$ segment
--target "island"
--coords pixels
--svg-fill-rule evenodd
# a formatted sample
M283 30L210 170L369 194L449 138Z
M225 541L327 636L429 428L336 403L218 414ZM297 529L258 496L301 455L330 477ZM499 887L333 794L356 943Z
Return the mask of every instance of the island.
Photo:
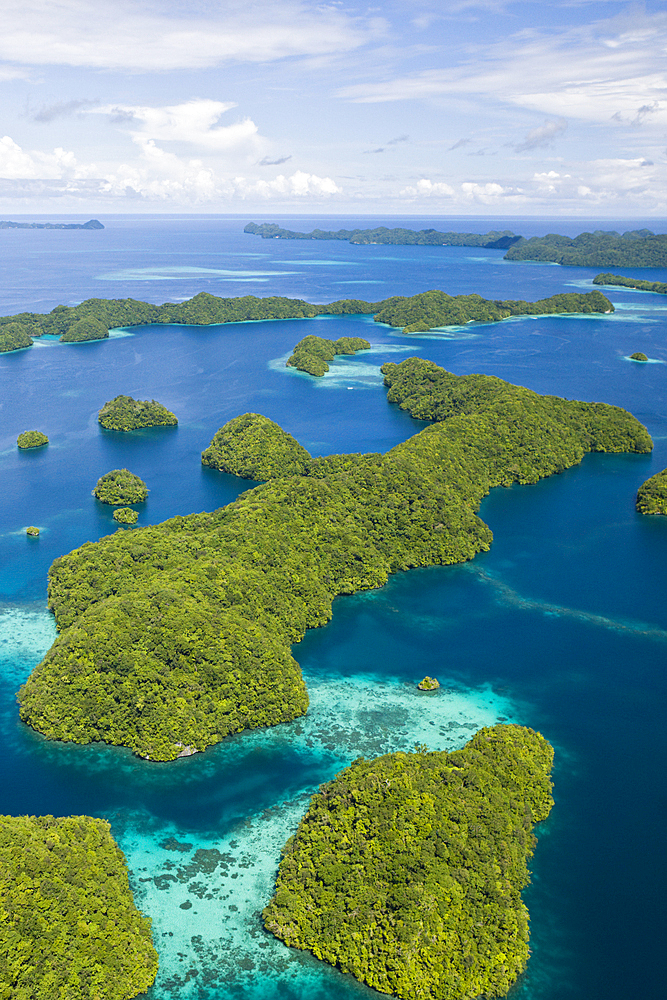
M18 322L9 322L4 324L0 325L0 353L10 352L24 349L33 345L33 340L25 325Z
M282 476L302 475L311 461L311 455L288 433L272 420L258 413L248 413L232 419L216 432L208 448L202 452L201 460L203 465L246 479L264 481Z
M65 223L47 223L0 221L0 229L48 229L71 230L101 230L106 227L96 219L92 219L83 224Z
M109 337L109 329L102 321L91 316L76 320L60 337L60 342L67 343L77 343L101 340Z
M146 500L148 493L148 489L145 483L136 475L125 469L115 469L99 478L92 494L103 503L111 505L124 505L140 503Z
M667 282L654 282L646 280L621 276L610 273L600 273L593 280L593 284L607 286L617 286L630 288L634 290L648 291L660 294L667 294Z
M432 691L436 690L440 688L440 684L438 680L427 675L420 681L417 687L420 691Z
M40 533L40 529L34 526L30 526L26 528L26 535L30 537L38 537Z
M646 362L649 360L647 355L642 352L635 352L630 355L630 359L634 361L642 362Z
M149 401L135 400L132 396L120 395L105 403L98 413L98 420L101 426L109 430L128 432L136 429L160 426L174 426L178 424L178 418L162 404L154 400Z
M491 547L492 533L475 512L491 487L532 483L577 464L588 451L647 453L653 446L647 431L632 415L617 407L544 396L487 375L455 376L434 363L415 358L382 366L390 400L431 425L384 454L343 454L311 459L303 475L279 476L240 495L235 501L211 513L198 513L115 534L56 559L49 572L48 600L60 633L19 693L21 719L48 738L83 743L99 741L131 748L136 754L154 760L174 760L185 746L201 751L235 732L292 720L306 711L309 697L291 647L310 629L330 621L334 597L385 585L390 574L415 567L460 563Z
M377 244L384 245L414 245L480 247L492 249L506 249L523 238L509 230L491 231L486 234L443 232L431 229L417 231L401 228L378 227L373 229L362 229L330 231L315 229L309 233L294 231L282 228L275 224L261 224L249 223L243 228L245 233L257 235L265 239L313 240L337 240L359 245Z
M137 910L130 890L125 859L112 837L107 821L84 816L55 817L49 816L0 816L0 994L10 1000L54 1000L59 997L104 998L108 1000L129 1000L148 990L157 975L158 957L152 942L151 921Z
M536 841L531 828L548 816L553 804L551 774L554 750L540 734L519 725L498 725L480 730L463 748L452 753L422 750L390 754L368 761L360 758L315 793L295 835L284 846L273 899L263 911L264 927L289 946L309 951L381 993L409 1000L450 997L459 1000L505 996L529 959L529 917L520 892L531 882L528 866Z
M638 490L636 501L636 509L643 514L650 514L667 515L667 468L646 480Z
M48 444L49 440L46 434L37 430L21 432L17 439L17 447L24 450L38 448L42 447Z
M114 511L112 516L115 521L125 524L135 524L138 519L138 512L134 511L131 507L120 507Z
M248 296L226 299L202 292L185 302L155 305L131 299L115 300L90 299L74 307L58 306L48 314L24 313L0 319L0 345L8 324L18 324L29 339L49 335L67 342L92 339L105 339L110 329L155 325L175 325L212 326L217 324L282 319L307 319L330 315L375 315L376 321L395 326L419 324L418 329L426 330L432 327L470 322L496 322L507 317L570 313L610 313L614 311L612 303L600 292L559 294L532 304L522 300L490 301L478 295L451 296L437 290L413 296L395 296L376 302L354 299L337 300L328 304L314 305L301 300L274 296L263 298ZM405 324L398 317L400 311L412 314L411 323ZM97 325L77 326L82 320L94 320ZM4 348L15 351L19 346Z
M362 337L341 337L336 340L332 340L312 335L308 335L297 343L286 365L315 376L323 376L329 369L328 362L338 355L354 355L357 351L370 349L370 343Z
M583 267L667 267L667 234L654 234L651 230L643 229L622 233L598 230L592 233L585 232L574 238L553 234L520 241L509 248L503 259L510 261L532 261L551 262L566 266Z

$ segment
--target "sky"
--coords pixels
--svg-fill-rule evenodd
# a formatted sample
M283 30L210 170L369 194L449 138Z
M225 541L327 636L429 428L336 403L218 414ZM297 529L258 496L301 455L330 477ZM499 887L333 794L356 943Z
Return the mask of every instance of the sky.
M0 209L3 219L26 213L90 214L151 212L559 216L642 218L667 216L667 8L663 0L629 4L612 0L385 0L376 4L289 0L2 0L0 43Z

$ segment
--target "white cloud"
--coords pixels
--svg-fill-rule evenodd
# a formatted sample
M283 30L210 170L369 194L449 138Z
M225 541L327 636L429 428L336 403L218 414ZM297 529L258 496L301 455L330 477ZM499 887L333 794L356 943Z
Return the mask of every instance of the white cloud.
M384 31L384 23L378 18L357 19L337 7L306 0L256 0L252 3L228 0L224 4L192 3L186 13L180 3L149 4L134 0L3 0L3 24L0 36L0 58L14 65L66 65L145 72L209 67L233 60L260 62L293 56L320 55L353 50Z
M149 140L164 142L179 142L191 144L212 152L225 152L242 148L256 154L262 142L258 136L257 126L248 118L229 125L219 125L218 121L223 114L236 106L234 102L224 102L207 99L194 99L177 105L157 107L119 104L92 108L87 113L109 115L115 123L126 129L140 146Z
M445 197L452 198L455 194L454 189L448 184L444 182L433 182L429 179L422 178L417 182L416 186L408 186L400 192L400 196L414 199L420 197Z
M0 178L9 179L30 179L37 178L50 179L59 178L74 173L76 169L76 160L73 153L58 147L50 153L40 151L26 152L9 136L4 136L0 141Z
M342 193L342 189L329 177L321 177L301 171L297 171L289 177L279 175L271 181L262 180L248 181L244 178L238 177L234 179L234 185L235 193L243 198L258 195L263 198L295 197L302 198L307 196L328 197Z

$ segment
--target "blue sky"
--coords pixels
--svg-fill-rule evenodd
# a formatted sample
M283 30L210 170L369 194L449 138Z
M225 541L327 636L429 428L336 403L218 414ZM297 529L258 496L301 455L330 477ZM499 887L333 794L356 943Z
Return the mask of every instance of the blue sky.
M391 0L376 4L295 0L4 0L0 44L0 209L4 215L32 212L176 212L559 215L649 217L667 216L667 12L664 3L503 0Z

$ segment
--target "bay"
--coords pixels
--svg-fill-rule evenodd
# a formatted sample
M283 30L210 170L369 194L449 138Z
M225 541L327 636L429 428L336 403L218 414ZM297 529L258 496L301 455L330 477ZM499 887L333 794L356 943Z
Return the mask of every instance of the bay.
M162 965L150 998L331 998L376 995L308 956L288 950L262 930L258 914L270 895L281 848L317 786L353 759L425 743L433 748L461 746L478 727L506 718L537 728L556 746L556 808L538 831L533 883L524 895L531 911L533 958L513 994L521 1000L625 1000L630 994L662 995L665 797L664 793L667 519L642 517L634 511L634 494L644 478L667 466L667 300L621 288L605 290L617 308L613 316L529 318L408 337L361 317L195 327L137 328L96 343L69 346L43 340L29 350L0 357L0 733L0 811L8 813L84 813L106 817L126 854L138 903L152 917ZM378 366L414 354L429 358L460 375L480 370L543 392L622 405L646 423L656 443L652 456L587 456L580 466L529 487L493 490L479 511L495 533L493 548L468 565L400 573L381 590L336 600L333 621L293 648L312 694L309 715L291 725L238 736L201 755L166 765L144 763L120 749L48 743L19 722L13 694L54 638L53 620L45 610L46 572L56 555L115 530L110 510L90 496L96 479L111 468L128 467L151 487L138 524L222 505L252 485L201 467L199 455L221 423L244 411L264 412L316 454L387 449L424 426L387 403ZM91 297L133 297L153 302L180 301L202 290L219 295L289 295L321 303L344 297L380 298L438 287L454 294L476 291L488 298L537 298L563 291L588 290L596 270L503 262L499 252L461 248L393 247L259 239L242 233L247 217L113 217L102 231L2 230L0 311L45 310ZM472 231L507 228L524 235L665 226L654 221L370 219L282 218L278 224L300 230L387 225ZM368 336L372 351L336 362L321 381L284 368L295 341L309 333ZM157 399L179 415L179 427L124 435L100 430L96 411L117 393ZM16 434L35 427L49 434L49 448L27 453L16 450ZM425 673L440 677L438 696L418 697L413 686ZM637 366L627 356L643 350L655 363ZM667 271L624 272L664 282ZM39 540L25 538L28 523L41 527Z

